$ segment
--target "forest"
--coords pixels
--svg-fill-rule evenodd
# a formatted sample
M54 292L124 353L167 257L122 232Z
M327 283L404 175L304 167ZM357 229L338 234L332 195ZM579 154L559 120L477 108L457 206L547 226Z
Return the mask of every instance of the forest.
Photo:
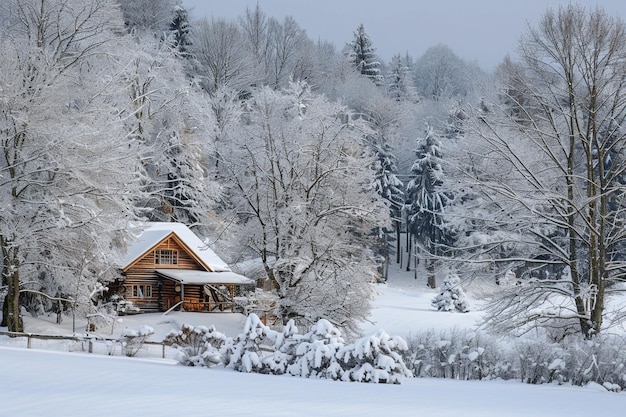
M376 43L361 24L343 46L312 40L291 16L279 21L256 6L232 21L195 17L175 0L4 0L0 6L0 200L3 324L11 331L23 331L22 310L35 315L65 307L86 316L107 305L99 296L118 273L119 258L145 221L183 222L208 239L213 250L245 276L268 279L280 322L310 326L324 318L352 337L369 314L373 282L385 281L390 263L428 275L429 287L456 287L488 281L499 285L487 304L488 325L492 331L519 335L542 330L554 341L574 334L590 339L624 321L617 301L624 289L626 198L626 24L601 10L572 5L546 11L541 20L521 36L516 60L506 57L492 74L460 58L446 45L434 45L418 58L400 52L387 63L376 56Z

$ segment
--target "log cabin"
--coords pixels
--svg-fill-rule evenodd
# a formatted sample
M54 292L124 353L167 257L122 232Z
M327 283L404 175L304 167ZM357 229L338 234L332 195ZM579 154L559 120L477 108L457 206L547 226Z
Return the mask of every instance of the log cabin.
M255 286L255 281L235 273L197 236L184 223L149 223L138 238L129 245L126 256L122 261L120 279L109 286L110 292L120 295L125 304L129 302L141 312L159 312L177 309L196 312L235 311L235 293L243 286Z

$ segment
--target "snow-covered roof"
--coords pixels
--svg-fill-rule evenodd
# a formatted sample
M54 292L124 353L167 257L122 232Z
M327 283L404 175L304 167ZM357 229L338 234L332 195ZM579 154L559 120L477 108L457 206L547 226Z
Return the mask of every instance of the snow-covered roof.
M231 271L227 264L216 254L197 236L185 225L181 223L167 222L159 222L155 223L147 223L146 227L140 236L133 242L129 245L126 255L122 261L122 269L126 268L156 245L166 238L169 234L174 233L183 244L189 248L197 258L214 272L220 272Z
M186 285L190 284L195 285L214 284L218 285L223 284L250 285L255 285L254 281L244 276L229 271L219 272L211 272L191 270L167 269L159 269L155 272Z

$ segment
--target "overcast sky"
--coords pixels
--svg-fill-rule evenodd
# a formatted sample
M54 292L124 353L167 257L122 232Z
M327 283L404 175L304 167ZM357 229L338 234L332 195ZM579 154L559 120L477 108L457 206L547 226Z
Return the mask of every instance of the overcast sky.
M535 24L547 8L569 3L565 0L335 0L183 0L183 4L191 11L192 17L224 18L231 21L244 14L246 7L253 9L258 2L263 12L280 20L290 14L313 40L328 40L341 50L346 43L351 41L356 27L362 22L380 57L387 63L395 53L408 53L417 59L431 46L444 43L463 59L475 61L485 70L491 70L508 54L514 55L517 40L530 24ZM578 4L594 7L598 5L608 13L626 19L626 0L577 0Z

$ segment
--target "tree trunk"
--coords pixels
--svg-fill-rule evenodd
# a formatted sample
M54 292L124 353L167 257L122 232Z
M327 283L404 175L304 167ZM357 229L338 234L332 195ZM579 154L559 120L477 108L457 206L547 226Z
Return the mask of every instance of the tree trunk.
M430 259L425 262L427 262L427 266L426 268L428 273L427 286L430 288L436 288L436 278L434 270L435 262L433 259Z
M13 271L8 278L8 292L5 301L7 315L6 319L8 331L13 332L23 332L24 328L22 318L20 314L20 309L19 296L20 292L19 283L19 275L17 271Z
M17 249L11 246L4 236L0 236L0 244L2 251L2 269L6 282L8 290L3 306L3 325L7 326L9 332L24 332L23 322L20 313L20 305L19 301L20 289L19 271L18 264Z
M396 228L396 262L397 264L401 264L401 223L398 221L395 222Z
M412 248L412 239L409 239L407 236L407 258L406 271L410 271L411 256ZM409 236L408 232L407 235L408 236Z
M8 315L8 295L5 295L5 297L3 301L2 315L2 319L0 323L0 327L8 327L7 319Z

